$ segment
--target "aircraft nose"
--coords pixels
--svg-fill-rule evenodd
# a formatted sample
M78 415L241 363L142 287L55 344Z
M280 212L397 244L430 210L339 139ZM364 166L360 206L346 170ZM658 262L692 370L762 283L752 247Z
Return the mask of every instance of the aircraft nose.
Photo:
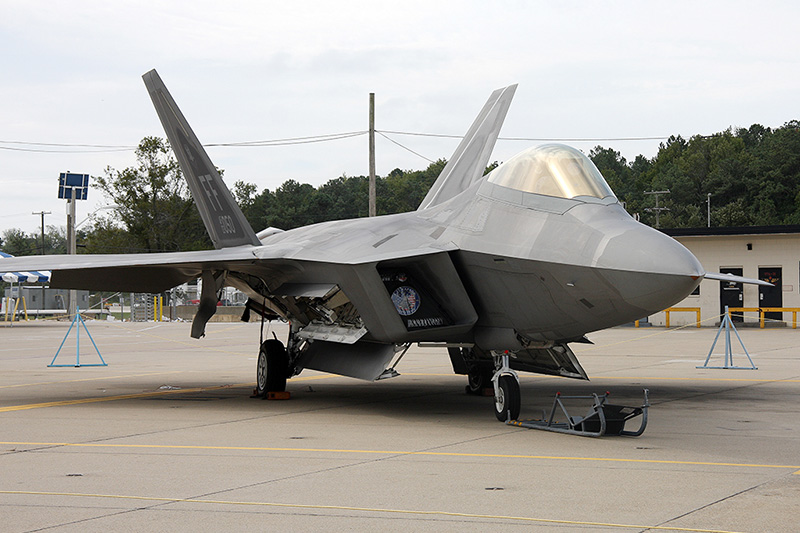
M696 279L704 275L703 267L694 255L682 245L670 237L650 227L637 223L632 223L622 232L611 238L598 262L607 267L644 273L679 276L692 278Z
M609 280L613 277L613 284L627 303L649 312L656 312L671 306L680 301L695 289L704 275L703 267L694 255L681 244L661 232L638 223L633 223L610 240L598 262L608 269L605 274Z

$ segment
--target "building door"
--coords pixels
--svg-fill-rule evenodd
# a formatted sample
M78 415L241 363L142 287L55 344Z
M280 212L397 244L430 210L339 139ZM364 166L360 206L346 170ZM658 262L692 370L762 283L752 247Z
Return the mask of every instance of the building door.
M759 279L773 284L773 287L759 286L759 307L783 307L782 296L782 267L759 267ZM783 317L781 312L767 312L764 315L767 320L774 320L781 321Z
M739 283L722 281L720 284L720 315L724 314L726 306L731 307L744 307L743 296L743 284ZM723 274L731 274L737 276L743 276L743 268L721 268L720 271ZM743 313L732 313L732 320L735 322L743 322Z

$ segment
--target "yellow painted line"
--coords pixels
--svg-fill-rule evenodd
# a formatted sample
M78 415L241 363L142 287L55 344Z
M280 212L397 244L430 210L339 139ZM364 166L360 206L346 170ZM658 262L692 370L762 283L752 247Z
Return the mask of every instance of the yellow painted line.
M718 378L702 376L682 377L647 377L625 376L613 376L593 375L594 380L604 379L625 380L638 380L693 381L735 382L775 383L800 383L800 379L766 379L744 378Z
M133 374L110 376L106 376L58 381L52 381L6 385L0 385L0 389L33 386L51 385L54 384L71 383L101 380L107 380L134 377L141 377L159 375L173 374L183 372L176 370L177 371L159 372L154 372L138 374Z
M668 460L594 457L559 456L507 454L470 453L419 451L339 449L315 448L267 447L187 445L133 444L46 442L28 442L0 441L0 445L25 446L34 446L90 448L160 449L235 451L288 452L356 454L422 456L514 459L545 460L626 463L683 465L696 466L731 467L778 469L788 469L795 470L800 469L800 465L783 465Z
M97 498L174 503L186 503L265 507L297 509L350 511L376 513L471 518L489 520L505 520L522 522L558 524L601 527L613 527L630 529L691 532L702 533L740 533L725 530L690 528L663 526L610 523L585 521L565 520L518 516L477 514L434 510L418 510L325 505L246 501L196 499L192 498L173 498L127 495L30 491L0 491L0 494L15 495L54 496L86 498Z

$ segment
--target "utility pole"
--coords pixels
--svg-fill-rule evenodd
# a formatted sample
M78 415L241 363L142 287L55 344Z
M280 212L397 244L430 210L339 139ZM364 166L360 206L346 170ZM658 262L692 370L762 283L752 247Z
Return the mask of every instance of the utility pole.
M375 164L375 130L374 93L370 93L369 96L369 208L368 215L372 217L376 216L376 187Z
M707 227L711 228L711 193L707 193Z
M41 243L42 241L41 255L45 255L45 216L52 213L48 211L42 211L40 212L32 212L33 215L41 215Z
M659 207L659 195L665 194L669 194L671 190L665 190L661 191L647 191L643 193L649 195L655 195L655 199L656 205L652 208L646 208L646 211L652 212L656 212L656 228L660 228L660 212L665 211L669 211L669 209L664 207Z
M45 215L52 213L50 212L40 211L42 212L32 212L33 215L41 215L41 236L42 242L41 255L45 255ZM41 302L40 309L45 310L45 286L43 283L42 288L42 292L41 296L42 298Z
M76 212L75 213L76 203L75 198L71 197L67 199L67 253L71 255L76 254L76 224L75 220ZM77 291L74 289L70 289L69 292L68 315L71 320L77 315Z

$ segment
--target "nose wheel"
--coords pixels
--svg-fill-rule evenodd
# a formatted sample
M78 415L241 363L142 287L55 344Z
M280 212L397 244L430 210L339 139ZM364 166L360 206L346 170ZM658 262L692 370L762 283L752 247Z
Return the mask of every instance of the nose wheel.
M499 354L493 353L496 362L497 370L492 379L494 387L494 405L495 415L498 420L504 422L519 419L521 404L521 395L518 376L509 366L509 357L507 353Z
M498 377L494 401L495 414L498 420L504 422L511 420L518 420L521 406L521 396L519 384L514 376L506 375L502 375Z

